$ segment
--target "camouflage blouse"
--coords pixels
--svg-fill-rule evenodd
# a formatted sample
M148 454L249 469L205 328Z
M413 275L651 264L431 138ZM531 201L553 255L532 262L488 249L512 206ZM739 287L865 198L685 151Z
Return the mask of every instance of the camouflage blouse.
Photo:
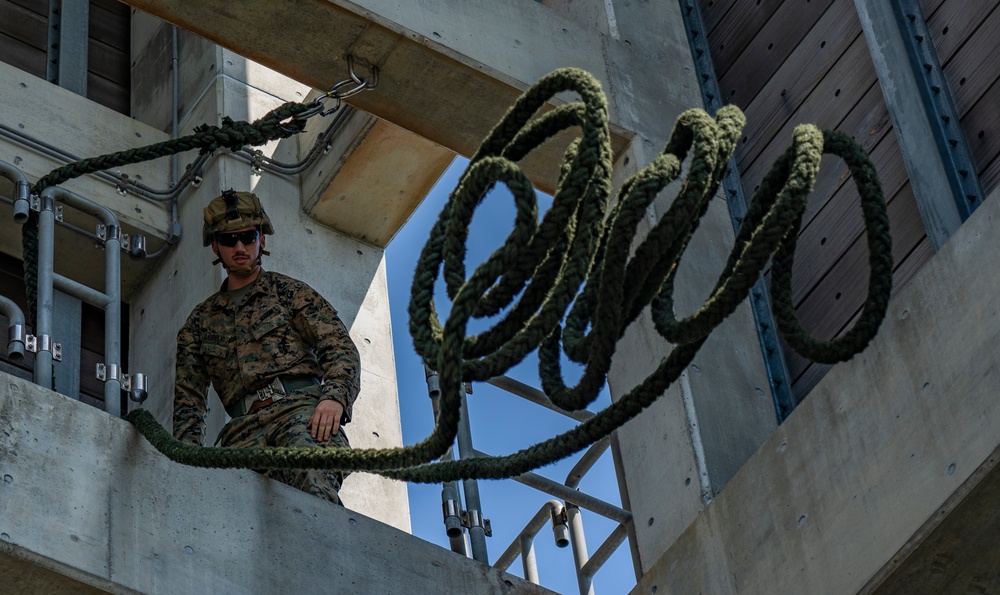
M328 302L307 284L278 273L263 271L237 306L225 291L220 290L195 308L178 334L174 407L174 434L180 441L201 445L204 435L208 384L214 386L227 410L248 394L266 386L277 376L295 376L310 375L322 379L321 399L335 399L344 406L343 424L350 420L353 404L359 392L360 356L344 325Z

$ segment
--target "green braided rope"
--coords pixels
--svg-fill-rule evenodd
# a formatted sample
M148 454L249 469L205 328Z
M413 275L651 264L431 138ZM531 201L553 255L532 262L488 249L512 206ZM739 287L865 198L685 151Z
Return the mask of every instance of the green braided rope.
M746 119L734 106L721 109L715 119L698 109L682 113L662 154L624 183L610 211L611 152L606 101L597 81L581 70L562 69L545 76L520 97L479 148L439 216L420 255L411 290L410 329L417 352L440 375L441 411L432 434L414 446L393 449L205 448L180 444L145 410L134 410L126 416L156 448L175 461L200 467L288 468L325 468L371 472L412 482L438 482L461 478L495 479L514 476L566 457L603 438L648 407L680 376L714 328L740 305L772 255L774 300L779 329L793 348L822 362L844 361L865 347L875 334L886 310L891 282L891 254L885 205L871 162L858 145L845 136L806 125L796 127L791 147L779 158L753 198L725 268L708 300L692 315L679 321L673 311L674 275L679 262L717 190ZM616 402L569 431L507 456L435 462L456 439L461 383L500 375L537 348L542 388L554 403L568 410L584 408L595 400L609 371L616 343L648 303L657 330L674 346L651 375ZM789 293L795 236L824 151L845 158L861 193L871 256L869 294L861 319L842 338L826 343L809 337L796 320ZM501 182L513 193L517 216L508 240L469 275L464 262L470 221L489 190ZM567 150L552 205L539 223L534 190L516 162L553 135L569 127L580 127L580 136ZM667 185L677 180L686 158L691 158L682 190L661 219L636 248L632 246L646 209ZM433 299L435 282L442 274L452 304L447 320L439 321ZM560 367L561 353L586 367L576 386L566 386ZM545 101L562 92L573 91L582 99L534 117ZM499 322L479 335L466 336L468 320L505 313Z
M294 118L314 108L312 104L289 102L276 108L252 123L233 120L225 116L220 127L204 124L196 128L194 134L145 146L77 161L53 170L38 180L32 189L32 194L39 195L47 188L81 176L130 164L142 162L198 148L201 153L211 153L222 147L236 151L247 145L255 146L279 139L287 138L304 130L307 120ZM32 327L35 323L37 296L37 255L38 233L37 215L33 212L23 226L22 239L23 263L29 311Z

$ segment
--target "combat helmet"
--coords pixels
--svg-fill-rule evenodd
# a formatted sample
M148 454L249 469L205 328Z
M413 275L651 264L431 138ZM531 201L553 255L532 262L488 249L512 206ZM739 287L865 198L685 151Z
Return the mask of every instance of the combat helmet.
M252 192L239 192L229 189L213 199L204 209L203 246L210 246L215 233L255 226L265 235L274 235L274 230L270 220L263 208L258 197Z

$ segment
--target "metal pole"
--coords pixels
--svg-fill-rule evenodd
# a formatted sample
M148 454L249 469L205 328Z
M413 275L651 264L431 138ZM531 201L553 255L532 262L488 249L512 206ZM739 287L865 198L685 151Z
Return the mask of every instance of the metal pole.
M469 550L461 520L462 503L457 480L443 482L441 495L444 523L451 550L469 558ZM436 422L439 413L440 393L439 379L437 373L424 365L425 377L429 397L431 401L433 416ZM450 448L440 460L449 461L454 460L454 449Z
M37 306L35 335L38 342L35 361L33 378L35 383L45 388L51 389L53 368L52 357L53 344L51 335L52 329L52 311L54 300L53 277L54 255L54 228L55 224L54 201L50 196L44 195L39 198L38 230L37 295Z
M29 183L27 178L23 172L15 166L4 161L0 161L0 175L15 184L15 193L13 203L13 218L16 224L20 225L27 221L30 213L30 208L28 199L29 195Z
M482 512L478 481L473 479L465 479L462 481L469 524L469 534L473 559L488 564L488 555L486 542L485 523ZM460 415L457 438L459 455L460 459L476 457L472 443L471 424L469 420L467 398L463 385L460 407Z
M8 340L7 347L8 359L13 363L19 363L24 358L26 336L24 315L18 306L10 299L0 296L0 313L2 313L8 318Z
M540 584L534 547L534 537L523 534L519 535L519 542L521 550L522 567L525 579L534 584Z
M566 508L573 552L576 565L579 589L580 595L594 595L591 577L586 576L582 571L589 559L580 508L569 503Z
M586 410L570 411L564 410L553 404L546 394L542 391L507 376L498 376L487 380L487 383L491 385L511 393L524 399L571 418L580 421L586 421L595 416L594 413Z

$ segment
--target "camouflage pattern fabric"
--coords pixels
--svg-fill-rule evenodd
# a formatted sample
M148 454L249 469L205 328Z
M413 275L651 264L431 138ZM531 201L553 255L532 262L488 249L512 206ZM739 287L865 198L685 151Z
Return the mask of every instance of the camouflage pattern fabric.
M238 447L263 446L313 447L320 448L341 447L350 448L349 442L343 428L326 443L318 443L306 427L319 400L320 387L305 387L253 413L234 418L225 426L220 434L220 442L223 446ZM338 492L346 475L340 471L289 469L260 472L270 478L341 505Z
M195 308L178 334L174 407L174 436L184 442L201 446L204 442L208 386L213 385L227 411L246 396L268 385L278 376L314 376L322 380L322 386L315 388L317 400L335 399L345 407L341 424L349 423L359 388L360 356L344 325L331 305L307 284L278 273L263 271L237 305L225 291L227 284ZM260 426L259 433L266 436L272 429ZM309 418L302 420L303 430Z

